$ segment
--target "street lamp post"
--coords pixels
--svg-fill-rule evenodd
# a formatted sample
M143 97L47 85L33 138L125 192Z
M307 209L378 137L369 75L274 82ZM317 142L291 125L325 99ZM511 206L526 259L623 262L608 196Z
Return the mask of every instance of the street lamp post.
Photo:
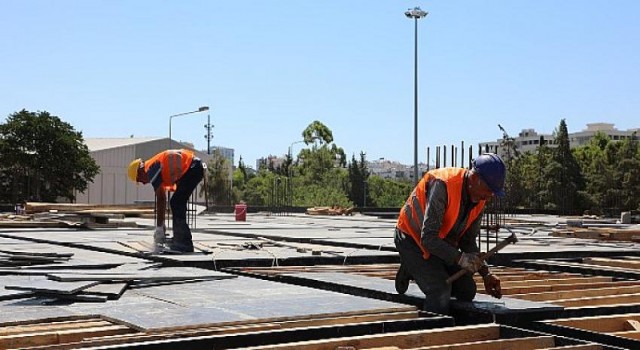
M405 15L407 18L414 19L414 184L417 184L419 180L418 177L418 19L428 16L428 12L421 10L419 6L415 8L406 10Z
M172 119L175 117L191 114L201 112L208 111L210 107L206 106L201 106L196 110L188 112L171 115L169 118L169 149L171 145L172 129Z

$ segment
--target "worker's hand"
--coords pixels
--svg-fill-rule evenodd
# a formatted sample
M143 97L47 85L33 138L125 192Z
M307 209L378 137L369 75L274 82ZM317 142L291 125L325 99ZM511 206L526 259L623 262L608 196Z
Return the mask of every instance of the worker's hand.
M165 243L166 235L166 228L163 224L162 226L157 226L154 232L154 243L157 245L161 245Z
M458 261L458 265L462 268L472 273L476 272L483 266L483 262L480 257L478 253L462 253Z
M498 299L502 297L500 279L496 276L490 273L483 277L483 280L486 293Z

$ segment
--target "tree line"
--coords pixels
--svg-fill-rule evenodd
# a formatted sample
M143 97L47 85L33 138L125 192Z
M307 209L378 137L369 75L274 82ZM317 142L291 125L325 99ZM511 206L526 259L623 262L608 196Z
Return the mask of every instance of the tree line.
M279 163L267 162L256 171L249 169L241 158L236 168L218 152L208 161L207 182L203 186L211 203L215 205L231 205L242 201L250 205L263 206L274 204L299 207L323 206L362 207L401 207L412 189L411 180L391 180L370 173L364 151L348 160L344 150L335 143L332 131L320 121L313 121L300 133L305 146L295 155L289 154ZM566 122L562 119L551 140L540 139L538 148L532 152L521 152L505 131L501 144L506 151L504 157L507 167L505 207L571 214L585 213L617 215L621 211L640 210L640 149L635 132L630 138L616 141L599 132L587 144L571 149ZM74 201L76 193L85 191L99 172L99 167L91 156L81 133L59 118L45 111L32 112L23 109L10 115L0 127L0 203L16 203L27 201Z
M640 152L636 135L620 141L613 140L604 133L598 133L585 145L571 148L566 122L563 118L553 134L553 140L539 140L539 147L533 152L521 152L505 131L501 144L505 152L503 157L507 166L506 190L508 195L503 201L504 207L512 209L525 209L531 212L548 212L562 214L581 214L586 212L597 215L618 215L621 211L640 210ZM287 157L282 165L267 164L254 174L249 172L242 159L234 172L232 185L218 186L216 191L210 191L210 198L217 195L220 201L214 204L228 204L243 201L251 205L267 206L273 203L274 189L283 186L285 191L292 199L287 205L306 207L314 206L401 207L412 189L412 182L408 180L390 180L371 174L367 167L366 154L362 151L357 159L354 154L349 162L344 162L344 151L334 143L331 130L319 121L314 121L301 133L306 146L296 157ZM225 181L220 178L215 182Z
M231 164L218 153L214 153L209 168L209 180L207 186L209 198L214 198L214 205L226 205L242 201L250 205L259 206L275 205L301 207L324 206L357 207L401 207L412 188L412 183L408 180L390 180L371 174L367 166L366 154L362 151L357 159L354 154L348 162L344 150L335 143L332 131L320 121L313 121L300 133L305 146L296 156L287 154L281 164L277 164L272 160L264 164L254 173L249 170L241 157L237 168L233 171L232 184L228 182L225 172L220 172L211 169L221 165L229 170Z
M635 132L631 137L618 141L613 140L604 133L598 133L585 145L571 148L566 122L563 118L554 133L553 148L542 138L535 152L520 153L512 140L505 136L502 141L502 146L507 148L510 155L506 160L508 170L506 187L508 196L507 203L511 208L530 208L538 210L549 210L563 214L582 214L586 212L597 215L618 215L621 211L640 210L640 153Z

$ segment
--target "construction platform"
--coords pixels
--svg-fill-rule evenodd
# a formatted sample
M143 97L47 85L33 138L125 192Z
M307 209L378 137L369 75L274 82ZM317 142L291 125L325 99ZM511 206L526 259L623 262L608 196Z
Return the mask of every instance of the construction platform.
M133 218L116 227L77 225L6 225L0 231L0 349L146 348L151 349L230 349L243 348L270 349L640 349L640 245L633 241L598 239L603 235L580 237L565 234L566 218L547 216L522 216L509 218L506 226L518 236L517 244L510 245L490 260L493 272L501 278L504 297L500 300L480 293L472 303L453 302L451 316L422 312L423 294L413 283L405 295L396 294L393 279L400 259L393 243L394 220L368 216L250 215L240 223L230 214L197 215L193 236L195 252L187 254L152 254L153 219ZM504 230L484 236L479 243L484 252L511 233ZM483 291L481 280L477 280L479 293Z

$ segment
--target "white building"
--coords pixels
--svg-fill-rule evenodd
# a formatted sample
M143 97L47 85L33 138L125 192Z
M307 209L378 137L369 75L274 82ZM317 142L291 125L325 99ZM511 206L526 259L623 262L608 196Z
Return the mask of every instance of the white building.
M397 180L413 180L414 170L413 165L409 166L395 161L386 160L382 158L372 161L367 161L367 167L369 170L371 175L375 175L386 179ZM423 163L418 164L419 175L427 171L428 169L427 165Z
M613 142L630 138L634 132L638 133L640 129L619 130L614 127L614 124L608 123L588 123L586 129L578 132L568 134L571 148L581 146L586 144L598 133L602 133L609 137ZM517 149L521 152L534 152L540 146L541 142L551 147L555 147L553 134L539 134L533 129L523 129L514 140ZM508 157L508 150L504 147L499 146L503 140L499 139L491 142L484 142L479 144L481 152L493 152L498 154L502 157Z
M171 149L190 148L183 144L168 138L89 138L84 140L92 157L100 167L100 171L84 193L76 193L76 202L94 204L131 204L142 201L154 201L154 188L150 185L135 184L127 178L127 167L132 160L138 158L147 159L164 150ZM205 153L194 150L195 154L205 162L211 157Z
M217 150L223 157L229 161L233 169L234 166L235 168L234 149L232 148L228 148L220 146L211 146L210 152L212 155L214 151Z

